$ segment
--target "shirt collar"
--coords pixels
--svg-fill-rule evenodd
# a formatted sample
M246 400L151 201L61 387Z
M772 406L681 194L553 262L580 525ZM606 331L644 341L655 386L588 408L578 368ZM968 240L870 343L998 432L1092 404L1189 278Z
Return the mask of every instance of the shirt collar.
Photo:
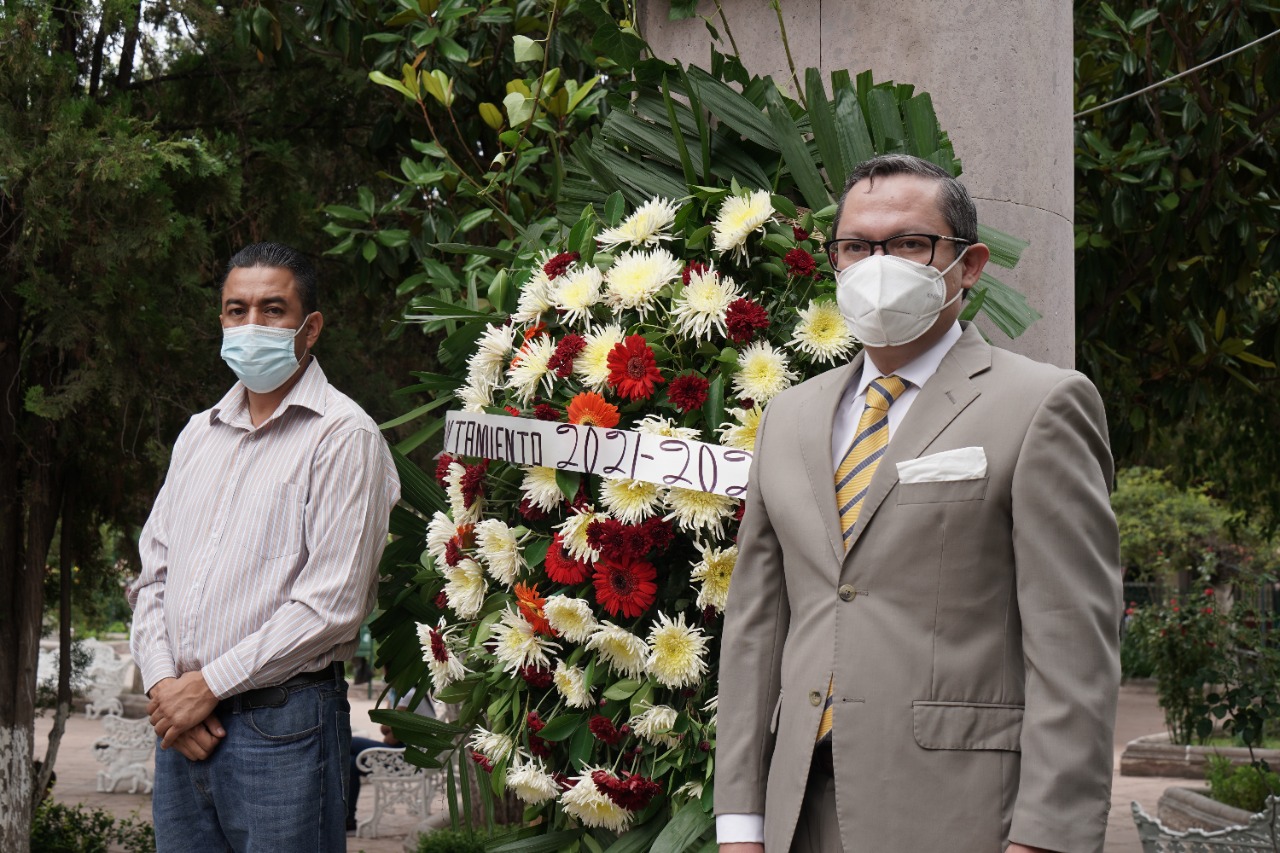
M893 374L917 388L922 388L925 383L937 370L946 354L962 336L962 327L957 320L931 347L907 364L900 367ZM870 351L866 351L863 368L855 390L858 395L864 394L870 383L876 379L887 375L875 363Z
M310 410L319 415L324 415L326 395L328 385L327 380L316 358L311 355L311 363L307 365L299 381L289 392L269 420L273 420L293 406L299 406ZM210 411L210 424L220 422L230 425L253 429L249 416L246 389L242 382L238 381Z

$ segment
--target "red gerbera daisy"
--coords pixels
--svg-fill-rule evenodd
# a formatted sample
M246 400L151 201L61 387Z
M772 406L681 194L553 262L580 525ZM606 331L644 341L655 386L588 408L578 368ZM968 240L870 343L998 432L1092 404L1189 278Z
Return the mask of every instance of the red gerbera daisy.
M708 380L695 374L684 374L673 379L670 384L667 393L668 398L678 411L683 413L699 409L706 402L709 385Z
M800 248L793 248L786 253L784 259L789 275L797 277L810 277L817 274L816 262L810 253Z
M548 577L555 583L567 585L575 585L583 582L591 576L591 566L587 563L570 558L563 550L561 534L556 533L546 555L544 565Z
M729 338L736 343L747 343L751 341L756 331L769 327L769 317L764 308L746 298L737 298L727 307L725 321Z
M610 371L607 382L622 397L629 400L647 399L652 396L656 385L664 382L652 351L643 337L639 335L631 335L615 346L608 355L607 362Z
M593 580L598 603L612 616L621 614L627 618L637 618L652 605L656 597L656 570L651 564L628 555L621 555L621 559L597 562Z

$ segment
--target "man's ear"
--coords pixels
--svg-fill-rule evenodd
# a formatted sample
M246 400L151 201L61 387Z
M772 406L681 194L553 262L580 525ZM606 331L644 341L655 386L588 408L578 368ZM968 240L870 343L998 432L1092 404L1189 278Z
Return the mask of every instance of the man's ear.
M303 340L304 352L308 352L313 348L319 337L323 328L324 322L323 315L318 311L311 313L307 319L305 329L301 336Z
M963 270L961 288L968 289L974 286L980 278L982 272L990 258L990 250L984 243L973 243L962 257L960 262Z

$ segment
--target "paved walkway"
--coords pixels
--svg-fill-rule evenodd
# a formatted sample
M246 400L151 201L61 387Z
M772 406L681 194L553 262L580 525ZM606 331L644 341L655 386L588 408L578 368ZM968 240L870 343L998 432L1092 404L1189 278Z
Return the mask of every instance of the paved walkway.
M56 765L58 779L54 794L58 801L100 807L118 816L135 815L150 819L150 795L96 792L96 774L99 767L92 755L92 743L102 734L101 724L77 713L69 720ZM1104 853L1138 853L1141 849L1130 812L1130 802L1137 799L1148 812L1154 814L1159 797L1167 786L1188 783L1181 779L1122 777L1116 774L1113 785L1112 804ZM1119 758L1125 743L1137 737L1163 731L1163 717L1158 707L1153 686L1125 685L1121 690L1115 740L1115 767L1119 767ZM383 819L383 837L375 839L348 839L351 853L402 853L406 836L417 824L417 820L397 814ZM377 738L377 726L368 720L367 712L374 706L363 685L351 689L352 721L354 733ZM47 734L52 725L52 715L48 714L36 722L38 757L42 757ZM361 796L358 813L362 819L370 814L372 795L366 787Z

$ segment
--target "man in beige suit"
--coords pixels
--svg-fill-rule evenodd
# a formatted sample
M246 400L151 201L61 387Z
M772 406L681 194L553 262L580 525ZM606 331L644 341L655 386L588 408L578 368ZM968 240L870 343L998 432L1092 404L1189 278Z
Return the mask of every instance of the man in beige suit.
M721 663L715 802L720 850L814 853L1101 851L1109 806L1121 604L1117 530L1109 502L1112 469L1102 405L1094 386L1081 375L991 347L971 325L959 324L960 295L977 281L990 253L977 239L974 206L962 186L927 161L894 155L863 163L846 185L830 249L842 312L866 347L854 360L777 396L762 416L728 608Z

